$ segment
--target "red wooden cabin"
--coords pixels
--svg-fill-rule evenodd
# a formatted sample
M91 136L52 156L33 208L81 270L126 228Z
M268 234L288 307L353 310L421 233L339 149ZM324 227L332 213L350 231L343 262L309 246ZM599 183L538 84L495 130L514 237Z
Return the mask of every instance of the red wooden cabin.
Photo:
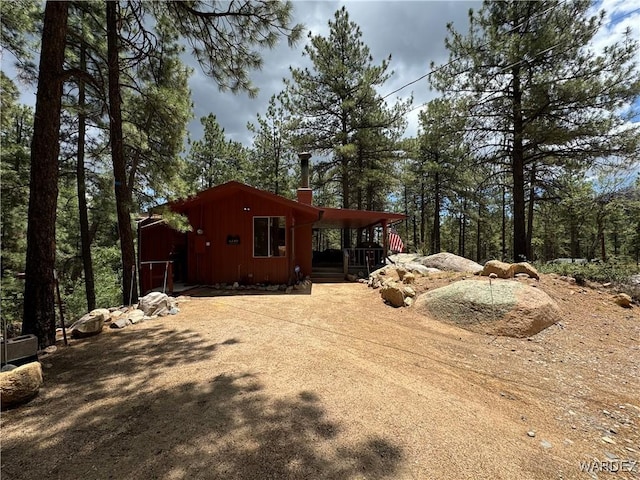
M298 190L298 202L238 182L232 181L203 191L188 199L168 204L170 209L187 217L192 230L183 234L171 228L159 217L153 216L138 223L138 243L141 289L143 293L173 280L188 284L238 283L243 284L267 283L274 284L290 283L296 278L295 267L299 266L303 275L312 275L312 233L314 228L370 228L380 224L385 230L389 223L403 219L405 215L389 213L316 207L310 204L313 196L303 172L303 187Z

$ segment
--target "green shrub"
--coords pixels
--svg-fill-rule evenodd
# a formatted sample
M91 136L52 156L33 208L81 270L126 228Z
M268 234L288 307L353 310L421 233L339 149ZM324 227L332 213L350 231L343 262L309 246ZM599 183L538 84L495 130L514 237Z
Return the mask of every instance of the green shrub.
M629 279L632 275L640 274L640 268L636 263L632 262L625 258L614 258L606 262L598 263L594 262L585 264L570 263L556 264L542 264L536 266L540 273L555 273L559 275L569 276L580 279L601 283L612 283L618 291L623 292L628 294L637 301L640 301L640 287L630 284Z
M120 251L118 246L98 247L92 249L94 276L95 282L96 308L106 308L121 305L121 298ZM69 324L87 313L87 307L84 277L80 277L74 281L70 281L64 288L63 300L66 308L65 321Z

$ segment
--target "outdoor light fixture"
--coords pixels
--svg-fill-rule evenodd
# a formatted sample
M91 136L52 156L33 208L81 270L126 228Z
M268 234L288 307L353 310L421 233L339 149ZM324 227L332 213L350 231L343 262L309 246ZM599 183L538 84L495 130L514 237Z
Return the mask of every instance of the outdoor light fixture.
M203 234L203 230L201 229L197 229L196 233L199 235L202 235Z
M250 207L246 206L242 208L244 209L243 210L246 212L250 211L251 210Z

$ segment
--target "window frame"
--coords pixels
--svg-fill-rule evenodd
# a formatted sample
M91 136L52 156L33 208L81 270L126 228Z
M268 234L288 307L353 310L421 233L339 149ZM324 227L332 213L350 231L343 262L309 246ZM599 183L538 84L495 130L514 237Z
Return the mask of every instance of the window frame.
M288 255L287 242L288 242L287 225L287 217L283 215L257 215L252 217L252 256L256 259L286 259ZM276 256L272 254L272 248L271 241L272 237L271 230L272 227L271 222L272 218L284 219L284 254ZM267 256L256 255L256 219L267 219Z

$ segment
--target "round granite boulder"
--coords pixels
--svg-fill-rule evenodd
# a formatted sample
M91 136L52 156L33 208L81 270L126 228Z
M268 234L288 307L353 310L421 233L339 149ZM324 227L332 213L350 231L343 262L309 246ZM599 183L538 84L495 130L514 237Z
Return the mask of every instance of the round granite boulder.
M42 368L40 362L31 362L11 370L0 373L0 402L2 410L19 405L28 401L36 396L43 382Z
M427 267L435 268L443 271L464 272L477 273L482 271L483 267L474 261L446 252L442 252L414 260L414 262L418 262Z
M465 280L427 292L419 296L415 303L415 308L423 314L440 321L450 323L475 332L513 337L528 337L534 335L558 321L560 313L558 306L547 294L539 289L516 281L502 280L485 281L481 280Z

